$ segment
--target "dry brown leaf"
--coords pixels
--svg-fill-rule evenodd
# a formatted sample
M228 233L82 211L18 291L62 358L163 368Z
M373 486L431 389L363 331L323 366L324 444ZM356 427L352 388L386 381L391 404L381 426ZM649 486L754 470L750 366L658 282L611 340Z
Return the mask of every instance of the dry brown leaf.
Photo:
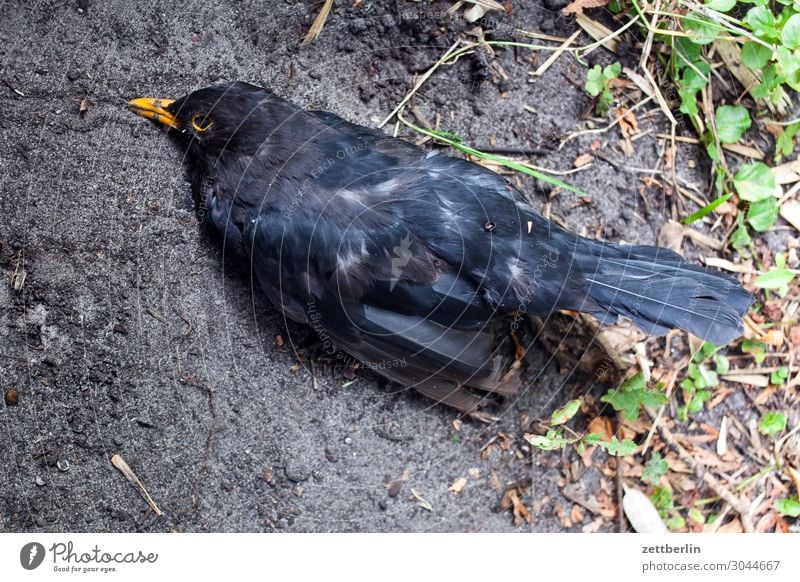
M574 504L570 513L570 520L574 523L581 523L584 518L584 513L582 509L578 504Z
M579 168L587 165L592 162L594 158L591 154L587 153L583 153L574 160L573 164L575 168Z
M792 160L794 161L786 162L774 167L772 170L775 176L775 180L777 184L788 184L800 181L800 160Z
M664 224L660 230L658 237L658 245L669 249L679 254L682 254L683 240L684 239L685 227L677 221L670 220Z
M613 424L609 418L601 416L596 416L589 424L587 430L588 433L600 434L601 441L610 442L614 434Z
M783 218L793 226L796 230L800 231L800 202L794 200L790 200L780 206L780 213Z
M725 375L721 378L726 381L750 385L758 387L767 387L769 384L769 377L756 374L743 374L741 375Z
M790 327L789 334L789 340L791 344L795 346L800 345L800 325L795 325Z
M615 53L617 49L617 42L614 35L614 32L600 22L596 21L581 13L576 13L575 22L591 37L597 41L602 41L602 46Z
M582 14L585 9L595 8L604 6L608 4L610 0L574 0L561 10L564 15L575 14Z
M783 345L784 341L784 335L782 330L773 328L769 330L759 340L769 345L779 348Z
M514 523L515 526L519 526L523 519L529 524L532 522L531 514L519 498L519 492L517 488L513 487L507 489L500 502L500 507L505 509L512 508Z
M490 487L494 490L498 492L502 490L502 485L498 476L495 470L491 470L491 477L489 483Z
M598 503L600 515L607 518L612 518L616 516L617 511L617 507L609 494L604 491L599 491L595 496ZM605 481L601 481L603 484Z
M570 518L566 511L561 504L557 503L554 508L554 513L558 518L561 526L566 529L572 527L573 523Z
M769 512L759 519L755 526L754 531L758 533L764 533L772 531L775 527L777 523L781 518L780 515L775 512Z
M733 388L723 386L716 389L711 399L706 402L706 409L711 410L717 406L728 396L735 391Z
M619 125L623 137L628 138L633 136L639 133L638 121L636 117L632 112L622 108L617 108L617 116L620 120Z

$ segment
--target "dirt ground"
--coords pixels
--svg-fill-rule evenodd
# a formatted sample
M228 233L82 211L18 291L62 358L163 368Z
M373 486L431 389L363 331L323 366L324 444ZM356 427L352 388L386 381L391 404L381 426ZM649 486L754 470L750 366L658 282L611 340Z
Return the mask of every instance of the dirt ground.
M521 397L498 410L499 421L489 425L465 419L456 431L457 413L360 371L352 382L339 370L302 363L278 337L300 339L308 332L286 322L242 274L226 264L216 243L198 226L178 152L159 129L126 112L125 101L138 95L175 97L212 82L239 79L261 84L304 106L332 111L354 122L376 126L469 24L444 16L452 2L337 1L319 40L305 46L298 44L322 5L318 2L148 2L81 0L0 3L0 315L0 389L17 388L20 403L0 408L0 531L564 531L558 515L560 463L557 453L534 459L521 437L520 419L546 418L554 407L595 387L538 346L530 356L539 372ZM532 160L545 168L568 169L596 137L584 136L557 150L559 139L584 127L591 100L578 88L586 73L571 57L562 57L539 79L529 74L546 56L523 50L498 50L495 58L509 78L498 83L482 58L468 57L435 73L414 101L418 112L478 148L545 149ZM569 181L593 196L588 204L563 191L552 199L551 213L579 231L619 241L653 243L665 218L666 200L641 197L638 169L653 167L660 147L651 130L622 163L597 159L590 170L569 176ZM566 37L575 29L557 11L566 2L545 0L543 4L514 1L512 14L491 13L489 38L526 40L513 32L518 28ZM157 519L109 460L117 452L129 463L165 515ZM520 500L533 511L532 524L517 524L500 502L509 485L519 486ZM525 180L524 187L535 207L545 211L549 191ZM594 488L600 476L587 471L585 487ZM458 494L447 489L462 477L467 483ZM596 52L591 58L610 61L613 55ZM620 136L612 132L599 138L616 143ZM571 525L577 532L592 516Z

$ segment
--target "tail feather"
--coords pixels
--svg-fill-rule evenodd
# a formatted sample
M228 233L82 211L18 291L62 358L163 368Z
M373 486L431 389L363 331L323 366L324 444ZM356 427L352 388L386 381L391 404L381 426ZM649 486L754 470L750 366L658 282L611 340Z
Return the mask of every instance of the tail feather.
M644 331L653 335L662 335L672 328L680 328L716 345L725 345L742 334L742 319L752 300L751 295L741 287L734 277L687 263L671 251L656 247L623 246L602 244L587 240L581 252L581 269L594 314L600 317L622 315L629 318Z

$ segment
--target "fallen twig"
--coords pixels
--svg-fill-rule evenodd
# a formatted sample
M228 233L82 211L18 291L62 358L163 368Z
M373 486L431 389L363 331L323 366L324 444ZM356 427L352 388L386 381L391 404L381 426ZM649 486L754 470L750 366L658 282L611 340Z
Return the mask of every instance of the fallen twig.
M119 454L114 454L111 458L111 462L137 490L142 497L148 504L155 514L160 517L163 514L145 488L138 477Z

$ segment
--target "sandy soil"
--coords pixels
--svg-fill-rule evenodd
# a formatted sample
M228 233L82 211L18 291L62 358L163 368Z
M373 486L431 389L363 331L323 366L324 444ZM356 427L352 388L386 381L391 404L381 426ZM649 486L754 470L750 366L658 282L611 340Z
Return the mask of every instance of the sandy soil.
M306 47L298 44L321 4L309 2L182 2L154 0L141 12L141 2L0 2L0 322L0 389L17 388L19 404L0 407L0 531L549 531L563 528L553 512L560 472L557 455L535 463L520 436L520 419L546 417L555 405L591 388L537 347L530 356L539 372L524 395L498 411L499 420L491 426L467 420L455 431L456 413L360 371L351 383L340 370L302 364L277 336L303 341L308 331L287 324L243 275L226 264L217 245L197 223L178 152L160 130L125 111L126 100L143 95L175 97L214 81L241 79L261 84L304 106L327 109L361 124L376 125L467 25L441 19L450 2L337 2L320 39ZM478 58L466 58L436 74L415 99L419 112L480 147L553 148L564 135L581 127L591 101L573 84L586 74L572 58L561 58L542 78L531 78L530 52L506 50L496 54L509 79L494 83ZM552 201L552 211L574 229L612 239L652 244L664 219L664 202L653 195L644 206L638 175L598 159L592 169L569 179L594 197L589 205L562 191ZM543 6L515 1L512 15L496 15L495 39L510 39L515 27L567 36L573 26L559 17L560 0L546 0ZM498 507L504 489L514 482L528 487L521 500L535 510L533 525L514 526L511 513ZM109 461L118 452L135 471L165 515L158 519ZM534 160L544 167L567 169L595 137L586 137ZM652 167L659 143L645 135L622 168ZM544 209L550 191L522 182L536 208ZM486 459L480 451L498 432L508 436L508 449L494 446ZM462 476L468 483L458 495L447 488ZM431 504L424 508L413 492Z

